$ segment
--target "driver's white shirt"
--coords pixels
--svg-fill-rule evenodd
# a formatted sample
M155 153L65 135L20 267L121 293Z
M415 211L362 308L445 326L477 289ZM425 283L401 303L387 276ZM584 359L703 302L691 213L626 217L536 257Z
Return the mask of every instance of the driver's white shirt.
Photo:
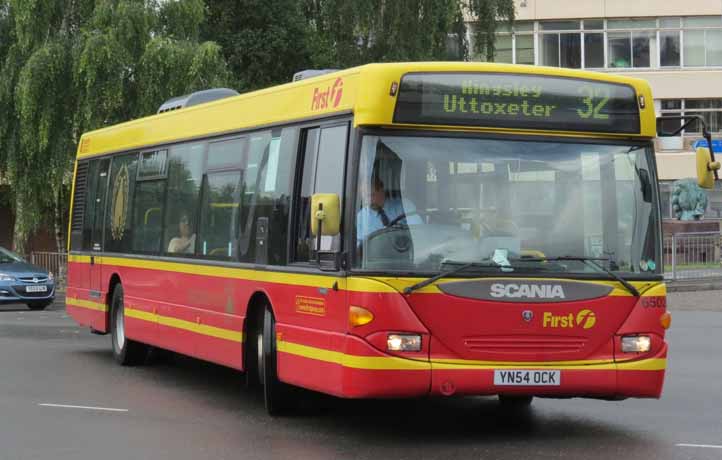
M422 220L416 212L415 206L409 200L393 199L386 199L383 206L383 209L390 223L399 216L405 213L406 217L401 221L411 225L423 224ZM357 214L356 226L357 244L359 244L370 234L385 227L384 226L379 211L368 207L363 207Z

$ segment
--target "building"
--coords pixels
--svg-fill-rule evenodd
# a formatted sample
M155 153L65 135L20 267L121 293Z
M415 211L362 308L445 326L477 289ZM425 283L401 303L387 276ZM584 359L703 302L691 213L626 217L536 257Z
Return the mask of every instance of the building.
M496 62L578 68L636 76L649 81L655 98L654 104L658 115L696 114L703 116L715 139L722 139L722 0L572 0L515 0L517 20L513 30L503 30L497 35ZM678 138L658 138L655 142L663 203L663 216L671 217L671 183L677 179L696 176L693 143L701 139L701 128L695 123ZM718 184L717 189L709 193L710 201L705 218L722 219L722 187Z

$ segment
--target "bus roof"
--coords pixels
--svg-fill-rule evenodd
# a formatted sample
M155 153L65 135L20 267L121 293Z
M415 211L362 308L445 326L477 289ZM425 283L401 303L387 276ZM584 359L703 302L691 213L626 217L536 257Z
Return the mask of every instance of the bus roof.
M359 126L391 126L400 127L419 126L411 123L393 123L399 85L403 76L410 73L440 73L473 74L506 73L532 77L559 77L625 85L632 88L639 101L639 129L631 133L597 133L505 127L461 126L434 125L432 129L447 129L606 138L653 138L656 134L655 117L650 86L642 79L579 70L505 64L457 62L408 63L370 64L281 85L191 107L138 119L86 133L82 136L78 149L78 158L143 148L197 138L223 134L256 127L262 127L347 113L354 113L354 125Z

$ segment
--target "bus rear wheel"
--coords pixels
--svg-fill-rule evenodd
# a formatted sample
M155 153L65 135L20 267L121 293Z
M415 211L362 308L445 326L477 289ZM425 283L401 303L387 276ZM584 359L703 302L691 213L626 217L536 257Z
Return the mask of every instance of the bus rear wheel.
M261 329L261 340L258 340L258 352L261 359L258 367L259 375L259 379L263 385L264 401L266 410L269 415L280 415L288 411L292 406L291 387L278 379L277 372L277 356L276 323L271 309L267 306L263 314L263 319Z
M114 359L120 364L126 366L130 366L144 363L148 353L149 347L144 344L128 339L125 334L124 295L123 289L121 284L117 284L113 292L111 303L111 310L110 321L112 346Z

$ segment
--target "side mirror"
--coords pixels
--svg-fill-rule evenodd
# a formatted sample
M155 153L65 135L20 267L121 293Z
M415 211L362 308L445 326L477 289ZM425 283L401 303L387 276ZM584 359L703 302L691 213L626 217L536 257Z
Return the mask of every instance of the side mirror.
M716 161L712 161L712 157L709 149L704 147L698 147L696 150L696 158L697 180L699 187L707 189L713 189L715 181L715 171L720 170L720 162Z
M323 193L313 194L311 201L311 232L313 236L332 236L337 235L340 231L340 199L338 194Z

